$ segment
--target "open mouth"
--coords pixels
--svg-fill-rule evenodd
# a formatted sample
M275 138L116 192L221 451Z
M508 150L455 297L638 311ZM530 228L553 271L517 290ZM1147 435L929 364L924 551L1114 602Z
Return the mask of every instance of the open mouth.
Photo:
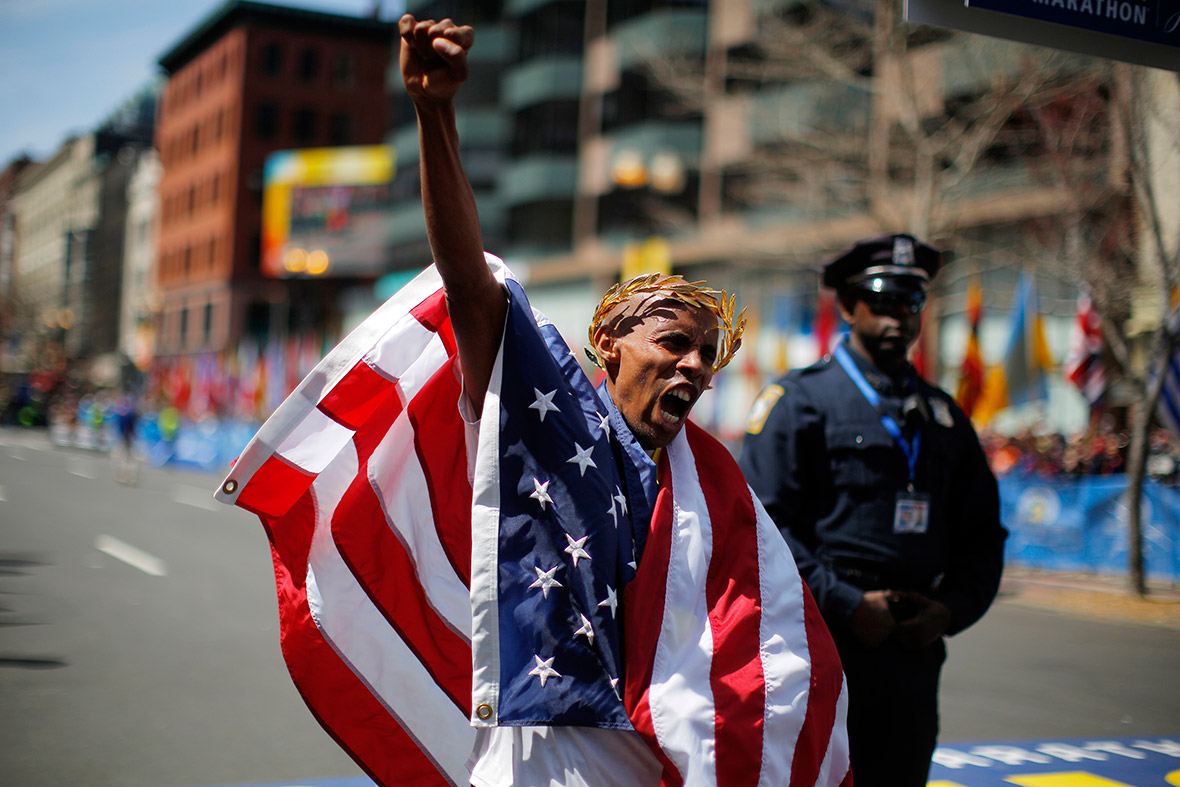
M688 413L692 405L692 395L686 390L677 388L670 391L662 396L659 401L659 412L665 422L674 425L681 423Z

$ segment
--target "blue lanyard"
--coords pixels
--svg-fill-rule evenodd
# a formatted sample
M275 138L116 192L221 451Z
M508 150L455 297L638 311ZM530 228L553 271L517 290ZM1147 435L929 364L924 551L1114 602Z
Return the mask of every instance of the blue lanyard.
M917 432L912 440L906 440L900 426L895 419L882 411L879 394L868 382L842 343L836 345L833 352L836 359L859 389L867 401L878 413L882 425L902 450L907 460L910 484L915 480L915 469L921 441L921 431Z

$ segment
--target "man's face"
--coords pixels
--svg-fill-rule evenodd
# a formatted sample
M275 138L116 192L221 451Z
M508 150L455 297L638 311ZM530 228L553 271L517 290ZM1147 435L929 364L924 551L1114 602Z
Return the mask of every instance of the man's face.
M842 311L854 336L871 357L879 362L904 360L909 347L917 338L920 326L920 313L925 301L924 294L919 292L899 294L893 293L854 292L842 299Z
M626 316L612 321L597 333L596 344L606 363L609 390L624 419L642 446L649 450L668 445L680 431L692 407L710 384L717 355L719 333L716 316L707 310L689 306L668 298L647 295L639 309L623 310Z

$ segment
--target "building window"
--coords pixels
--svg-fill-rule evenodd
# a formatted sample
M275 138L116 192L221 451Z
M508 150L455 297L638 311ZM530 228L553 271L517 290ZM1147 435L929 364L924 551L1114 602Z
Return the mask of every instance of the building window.
M188 315L188 307L181 307L179 314L178 344L181 348L185 347L187 343Z
M298 59L297 72L299 79L304 82L311 82L317 78L319 71L319 53L310 47L301 51Z
M329 143L334 146L348 145L352 143L352 121L350 115L343 113L336 113L331 116L330 121L330 128L329 132L330 136Z
M536 10L523 14L519 21L518 57L521 61L540 56L580 51L583 45L585 13L579 13L578 8L583 4L564 0L543 5Z
M204 307L203 322L203 339L205 344L209 344L212 339L213 317L213 303L206 303Z
M270 140L277 136L278 130L278 110L275 104L268 102L262 102L257 106L256 129L257 137L261 140Z
M351 53L338 53L333 57L330 72L330 80L332 85L339 88L345 88L353 86L356 81L356 59Z
M283 62L283 50L279 43L272 42L265 45L262 50L261 73L265 76L275 76L281 73Z
M250 261L252 270L261 270L261 234L257 232L251 236L249 249L251 257Z
M186 276L190 274L192 267L193 250L191 246L186 246L184 250L183 265L183 272Z
M577 147L578 101L551 101L530 106L517 114L514 120L514 132L511 149L513 155L520 156L541 152L574 152Z
M317 119L315 111L310 108L305 107L296 110L293 116L293 133L296 144L305 144L313 142L316 136L316 124Z

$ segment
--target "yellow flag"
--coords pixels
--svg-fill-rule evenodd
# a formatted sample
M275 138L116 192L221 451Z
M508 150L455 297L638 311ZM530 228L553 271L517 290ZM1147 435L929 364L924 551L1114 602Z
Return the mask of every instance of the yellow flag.
M658 237L652 237L644 241L628 243L624 249L621 276L621 281L627 281L637 276L647 274L656 273L671 275L671 257L669 245L665 239Z

